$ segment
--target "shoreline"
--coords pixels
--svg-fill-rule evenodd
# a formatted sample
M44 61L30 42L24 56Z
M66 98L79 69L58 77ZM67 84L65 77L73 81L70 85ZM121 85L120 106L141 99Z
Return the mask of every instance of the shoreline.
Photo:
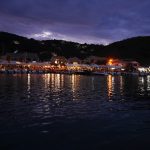
M134 72L102 72L86 71L68 71L70 70L66 71L57 71L41 70L0 70L0 74L60 74L75 75L82 75L97 76L106 76L110 75L115 76L149 76L150 74L150 73L146 73Z

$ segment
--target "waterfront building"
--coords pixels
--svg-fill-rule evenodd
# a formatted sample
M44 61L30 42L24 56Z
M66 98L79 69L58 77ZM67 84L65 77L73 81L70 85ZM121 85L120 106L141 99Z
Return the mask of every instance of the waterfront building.
M68 59L68 64L74 64L75 65L83 63L82 62L79 58L75 57L71 58Z
M57 66L61 65L59 66L64 65L68 64L67 63L67 59L63 56L54 56L52 57L50 63L51 61L51 65L55 65Z

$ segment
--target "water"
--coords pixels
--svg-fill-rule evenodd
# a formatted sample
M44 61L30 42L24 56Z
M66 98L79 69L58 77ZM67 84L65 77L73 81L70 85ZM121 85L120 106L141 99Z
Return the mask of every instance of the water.
M117 149L121 150L138 149L149 149L150 135L150 76L144 77L101 76L62 75L58 74L54 74L36 75L32 74L24 75L6 75L0 74L0 86L1 84L0 93L0 149L16 149L20 150L29 149L53 149L51 150L59 149L69 150L76 149L90 149L94 150L107 149Z

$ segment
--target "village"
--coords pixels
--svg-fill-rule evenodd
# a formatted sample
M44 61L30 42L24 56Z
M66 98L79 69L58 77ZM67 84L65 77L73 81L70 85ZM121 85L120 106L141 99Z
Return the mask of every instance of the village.
M41 62L38 57L39 56L35 53L29 53L26 52L22 53L16 53L18 54L13 53L9 53L1 57L0 62L0 73L5 73L12 74L16 73L20 74L29 73L38 73L36 74L45 73L54 73L69 74L73 74L94 75L110 75L108 74L115 75L142 75L140 76L150 75L150 67L144 67L140 65L140 63L134 60L125 60L114 58L107 58L94 56L90 56L84 59L80 59L76 57L69 58L67 59L63 56L54 56L48 61Z

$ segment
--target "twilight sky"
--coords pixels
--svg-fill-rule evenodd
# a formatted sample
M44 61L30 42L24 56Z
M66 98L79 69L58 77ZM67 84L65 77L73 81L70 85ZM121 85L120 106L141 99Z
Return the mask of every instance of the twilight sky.
M0 0L0 30L17 34L38 39L60 39L79 42L82 43L86 42L91 43L107 44L116 41L135 36L144 35L150 35L150 0L3 0L5 1Z

